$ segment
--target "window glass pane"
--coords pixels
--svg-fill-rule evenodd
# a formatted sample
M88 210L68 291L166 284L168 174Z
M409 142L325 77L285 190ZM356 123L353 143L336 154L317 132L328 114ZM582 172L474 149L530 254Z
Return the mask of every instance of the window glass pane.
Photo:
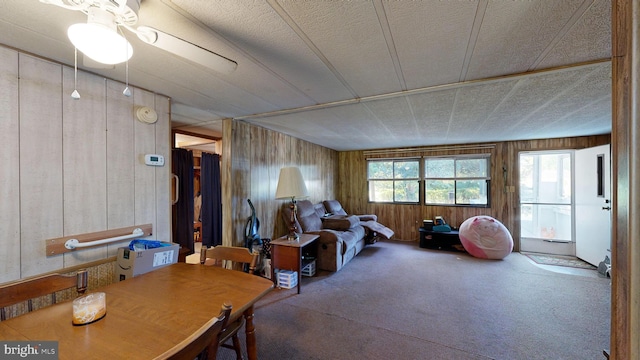
M393 161L368 161L368 178L373 179L393 179Z
M425 173L427 178L453 178L455 173L454 172L454 159L427 159L425 163Z
M520 171L519 175L520 183L520 201L526 203L534 202L534 156L521 154L519 159L520 163L519 165Z
M393 202L393 181L369 181L369 197L370 201L377 202Z
M411 178L415 179L419 178L419 162L416 160L412 161L396 161L394 164L394 178L399 179L404 179Z
M401 180L399 181L395 181L394 187L395 191L395 196L394 201L399 202L419 202L419 182L415 180Z
M569 153L555 153L551 154L531 155L520 155L520 203L558 203L569 204L571 200L571 159Z
M569 241L571 240L571 205L554 205L524 204L520 206L521 212L521 238L527 238Z
M456 176L464 178L475 177L487 177L487 159L458 159L456 162Z
M456 183L456 204L482 205L487 205L487 191L486 187L487 181L483 179L481 180L458 180Z
M426 203L437 204L455 204L455 180L426 180L425 183Z

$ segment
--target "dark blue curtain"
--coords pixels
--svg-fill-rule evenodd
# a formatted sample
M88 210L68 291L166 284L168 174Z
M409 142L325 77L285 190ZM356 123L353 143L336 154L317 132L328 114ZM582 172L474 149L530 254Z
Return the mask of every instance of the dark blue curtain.
M221 190L220 163L220 156L216 154L202 153L201 164L201 177L200 175L202 203L201 210L202 234L202 246L216 246L222 244L222 213Z
M180 244L181 248L190 250L188 254L194 253L194 171L193 155L191 150L179 149L172 149L172 168L173 174L177 176L179 180L175 196L178 196L178 202L172 206L173 215L172 219L173 223L173 242Z

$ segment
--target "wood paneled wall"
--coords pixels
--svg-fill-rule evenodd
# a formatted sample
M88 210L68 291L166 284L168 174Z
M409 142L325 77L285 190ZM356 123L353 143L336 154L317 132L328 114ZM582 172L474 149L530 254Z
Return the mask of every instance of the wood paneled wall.
M81 95L81 100L73 100L70 95L74 89L74 72L72 68L0 46L0 158L3 162L0 171L0 283L15 280L115 256L119 243L53 256L45 256L45 239L105 230L152 222L155 239L170 241L170 166L152 167L144 165L144 153L161 154L170 160L170 99L133 86L133 97L122 96L123 84L79 70L77 88ZM147 106L157 110L159 121L155 124L146 124L135 120L134 106Z
M611 325L610 359L640 360L640 223L637 218L640 211L639 197L640 191L640 139L638 132L640 128L640 79L638 75L640 71L640 3L635 0L612 0L612 98L613 102L612 151L613 170L612 177L613 188L612 259Z
M511 231L518 251L519 239L518 180L518 152L523 151L535 151L565 149L578 149L611 143L609 134L600 136L508 142L451 146L440 146L405 149L393 149L369 151L352 151L339 153L339 179L336 195L348 212L355 214L377 214L379 222L395 230L395 239L405 241L419 241L419 229L424 219L433 219L436 215L443 216L450 225L458 226L467 218L478 215L489 215L501 221ZM442 206L406 205L368 203L366 160L372 158L395 158L471 154L487 154L491 154L491 208L482 208ZM514 186L515 192L505 192L505 186ZM503 172L503 165L506 169L506 184Z
M228 202L231 208L232 217L223 219L223 244L244 246L244 228L251 213L247 199L251 200L256 210L256 215L260 222L260 237L273 239L287 234L288 230L281 215L281 210L286 201L274 199L280 170L283 166L299 166L310 194L309 200L315 202L335 198L337 174L338 155L336 151L283 134L241 121L226 121L223 125L232 129L223 129L223 143L227 146L223 152L222 168L230 174L229 187L223 187L223 193L228 191ZM231 138L230 142L226 141L227 136Z

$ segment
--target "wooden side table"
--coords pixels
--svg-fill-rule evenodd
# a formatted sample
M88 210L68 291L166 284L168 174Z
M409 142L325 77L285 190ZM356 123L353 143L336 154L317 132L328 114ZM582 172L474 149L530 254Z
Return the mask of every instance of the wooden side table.
M303 247L310 253L317 254L316 241L320 235L308 234L300 234L299 240L295 241L289 241L286 235L270 242L271 246L271 257L272 279L277 287L277 279L275 273L275 269L296 271L298 276L297 289L297 293L300 294L301 282L301 271L303 267L308 265L302 261ZM310 246L314 248L309 249Z

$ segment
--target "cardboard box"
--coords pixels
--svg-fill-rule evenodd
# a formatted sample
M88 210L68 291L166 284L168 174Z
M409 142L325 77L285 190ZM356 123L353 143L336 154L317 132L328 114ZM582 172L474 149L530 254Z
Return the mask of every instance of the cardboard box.
M115 273L115 280L116 282L131 278L177 262L180 245L172 243L170 246L165 246L157 248L137 251L130 250L128 247L122 247L118 249Z

